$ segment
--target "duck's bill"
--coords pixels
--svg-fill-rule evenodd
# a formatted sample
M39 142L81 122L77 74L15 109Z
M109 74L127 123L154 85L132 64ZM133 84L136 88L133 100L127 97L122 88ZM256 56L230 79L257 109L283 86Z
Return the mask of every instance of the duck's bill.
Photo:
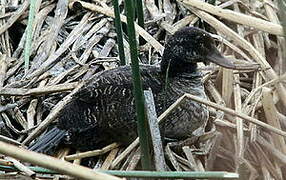
M206 56L206 60L214 63L226 68L235 69L236 67L234 63L230 60L221 55L221 54L216 48L212 48L214 49Z

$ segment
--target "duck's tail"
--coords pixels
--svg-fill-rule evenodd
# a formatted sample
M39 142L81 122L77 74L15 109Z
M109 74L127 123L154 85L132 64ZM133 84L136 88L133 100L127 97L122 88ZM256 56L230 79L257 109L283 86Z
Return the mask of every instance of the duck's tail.
M50 151L55 149L58 145L64 138L67 132L66 130L63 130L56 127L54 127L45 134L44 134L37 140L32 144L30 145L28 149L36 152L43 153L49 153Z

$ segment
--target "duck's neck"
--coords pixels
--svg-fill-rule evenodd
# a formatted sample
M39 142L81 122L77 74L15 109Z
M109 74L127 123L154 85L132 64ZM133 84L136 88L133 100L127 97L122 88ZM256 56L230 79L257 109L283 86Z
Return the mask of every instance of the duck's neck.
M165 59L164 56L161 62L161 72L164 74L168 73L169 78L170 77L174 77L179 76L183 74L189 74L193 73L197 71L197 64L195 63L189 63L182 61L184 60L174 59Z

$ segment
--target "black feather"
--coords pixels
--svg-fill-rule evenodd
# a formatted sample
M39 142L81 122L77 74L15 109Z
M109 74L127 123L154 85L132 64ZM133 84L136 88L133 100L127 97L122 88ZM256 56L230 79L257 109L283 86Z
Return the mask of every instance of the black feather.
M53 148L54 150L63 139L65 136L67 131L65 130L60 129L56 127L54 127L45 134L39 137L39 139L28 148L30 150L41 153L49 153Z

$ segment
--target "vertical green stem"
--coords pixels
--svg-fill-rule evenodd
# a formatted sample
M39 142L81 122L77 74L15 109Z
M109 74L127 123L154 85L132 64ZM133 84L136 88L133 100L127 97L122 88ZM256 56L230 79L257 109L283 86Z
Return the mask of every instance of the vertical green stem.
M124 50L123 37L122 30L122 26L120 18L120 11L119 7L118 0L113 0L113 4L115 17L115 24L117 36L118 47L119 53L120 63L121 65L125 65L126 64Z
M138 24L140 26L144 29L144 18L143 7L142 0L136 0L137 2L136 11L137 9ZM144 44L145 40L141 37L139 37L139 41L140 45Z
M141 153L142 157L141 161L143 169L151 169L151 158L150 154L151 150L149 140L148 125L146 119L146 114L144 104L144 99L141 80L140 76L139 65L137 58L138 57L137 50L137 45L135 33L134 21L133 0L126 0L125 5L127 16L128 32L130 48L132 68L133 83L135 100L137 116L137 125L140 144Z
M33 25L35 13L35 8L36 0L30 0L30 6L29 10L28 23L26 33L26 40L24 50L24 62L25 74L27 73L29 66L29 60L32 43L32 39Z
M144 18L143 7L142 0L136 0L137 2L137 11L138 21L138 25L142 27L143 29L144 27Z

